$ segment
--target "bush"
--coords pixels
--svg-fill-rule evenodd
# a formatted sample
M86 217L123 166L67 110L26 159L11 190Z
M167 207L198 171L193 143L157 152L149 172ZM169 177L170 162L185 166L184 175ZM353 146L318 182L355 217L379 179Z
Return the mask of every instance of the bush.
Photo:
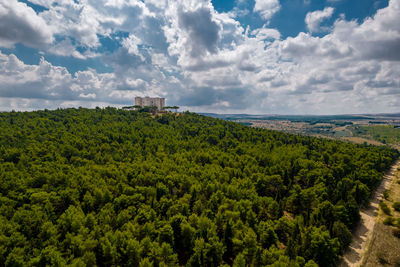
M391 215L390 217L387 217L383 222L383 224L388 225L393 225L394 223L394 219Z
M400 202L395 202L392 207L395 208L393 209L400 212Z
M396 267L400 267L400 257L396 257L394 260L394 266Z
M389 263L386 258L386 257L385 253L381 252L378 252L376 255L380 264L384 265Z
M387 190L386 189L383 193L383 195L384 199L388 200L389 198L389 191Z
M388 215L391 215L391 211L389 207L388 207L386 203L382 202L381 201L379 205L383 212Z
M392 231L393 235L398 238L400 238L400 229L398 228L393 228Z

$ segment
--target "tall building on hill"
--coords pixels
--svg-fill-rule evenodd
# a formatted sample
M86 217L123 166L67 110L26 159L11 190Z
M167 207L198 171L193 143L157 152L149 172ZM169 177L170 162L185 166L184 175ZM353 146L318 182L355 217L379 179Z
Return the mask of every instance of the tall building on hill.
M143 107L150 106L156 106L158 110L162 110L165 105L165 98L157 98L159 97L154 98L146 96L147 97L135 97L135 105Z

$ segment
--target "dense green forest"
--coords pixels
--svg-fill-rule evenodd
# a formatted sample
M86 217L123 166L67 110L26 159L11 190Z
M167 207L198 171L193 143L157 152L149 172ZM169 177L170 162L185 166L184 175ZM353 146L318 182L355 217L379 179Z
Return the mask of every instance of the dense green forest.
M350 241L352 230L359 218L359 206L366 202L374 187L399 153L386 147L364 146L330 140L286 134L268 130L251 128L235 123L189 113L177 114L171 113L154 117L147 113L106 108L86 109L80 108L48 111L0 113L0 266L221 266L328 266L333 265Z

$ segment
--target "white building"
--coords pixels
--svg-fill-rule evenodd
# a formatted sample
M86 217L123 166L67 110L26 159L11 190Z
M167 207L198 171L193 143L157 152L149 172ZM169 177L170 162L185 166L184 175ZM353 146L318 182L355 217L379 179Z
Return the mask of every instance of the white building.
M152 98L147 96L145 97L135 97L135 105L143 107L147 107L156 106L158 110L162 110L165 105L165 98Z

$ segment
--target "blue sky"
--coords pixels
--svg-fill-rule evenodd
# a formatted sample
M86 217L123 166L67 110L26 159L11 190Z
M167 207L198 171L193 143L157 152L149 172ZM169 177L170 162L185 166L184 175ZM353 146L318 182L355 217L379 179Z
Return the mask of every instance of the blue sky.
M212 0L62 0L0 0L0 110L29 110L64 107L124 106L132 104L135 96L166 96L168 105L177 105L192 111L235 113L326 114L396 112L400 111L400 0L238 0L234 1Z

